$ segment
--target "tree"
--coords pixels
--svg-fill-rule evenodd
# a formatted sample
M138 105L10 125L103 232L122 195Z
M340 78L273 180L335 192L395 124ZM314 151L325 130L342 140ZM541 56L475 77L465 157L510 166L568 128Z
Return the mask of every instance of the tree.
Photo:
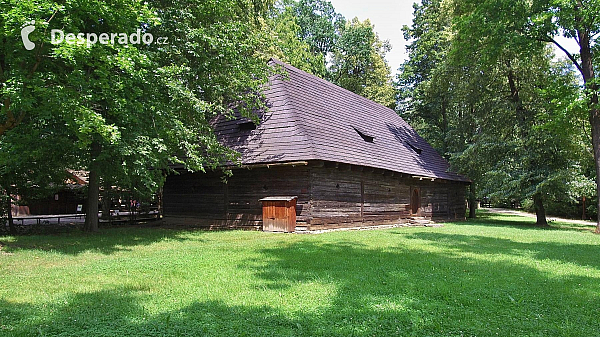
M411 42L406 46L409 57L405 63L401 65L396 84L398 92L398 112L406 120L444 156L452 162L456 169L472 179L469 196L469 217L474 218L478 185L485 170L483 165L473 165L471 159L467 160L458 156L472 144L477 133L476 113L486 92L481 90L486 80L472 65L461 61L448 59L448 53L453 41L452 23L452 11L445 1L438 0L424 0L419 4L414 3L413 24L409 26L403 26L404 39Z
M5 218L8 222L11 235L17 233L11 214L12 205L19 201L14 197L18 196L29 200L45 196L56 191L64 186L67 175L68 164L73 162L76 155L76 150L73 146L73 140L60 125L62 121L42 111L44 118L35 118L38 116L29 114L14 128L6 131L0 139L0 196L1 200L0 217L4 228ZM54 154L61 153L60 157Z
M538 225L547 225L545 205L549 202L558 200L567 201L573 181L584 178L580 165L585 159L580 141L582 133L577 123L573 123L569 103L578 97L578 87L570 69L560 64L551 63L552 53L536 55L526 59L514 59L500 63L495 73L503 80L499 84L505 88L506 95L503 104L498 99L494 104L502 104L499 108L489 110L495 117L483 115L479 117L482 134L473 145L474 150L469 155L476 154L479 161L488 170L482 176L480 183L488 196L517 200L532 199ZM470 158L473 163L475 158Z
M290 5L286 5L283 3L278 3L271 11L267 24L271 30L274 38L273 45L273 50L269 51L273 56L293 66L323 78L326 76L325 57L322 53L312 53L310 44L300 38L301 34L301 30L298 24L298 20L294 15L294 8Z
M499 50L499 46L514 48L521 48L541 43L552 43L564 52L568 58L578 70L585 85L589 119L591 126L592 145L596 171L596 193L600 196L600 110L598 106L598 85L595 74L595 42L600 31L600 19L597 14L600 9L600 2L596 0L588 1L577 0L573 1L547 0L525 1L488 0L484 1L468 1L456 2L457 16L456 27L459 32L465 32L464 36L468 36L468 31L472 34L468 39L480 47L483 40L489 51L494 49ZM579 55L573 55L557 42L555 38L559 34L574 39L579 46ZM600 233L600 217L597 223L596 233ZM495 58L495 52L490 55ZM597 204L600 206L600 197Z
M392 48L388 41L381 41L375 32L373 26L368 19L363 22L354 17L342 30L337 47L334 51L329 68L329 79L334 83L353 92L363 96L383 105L393 108L395 104L395 92L392 84L391 73L384 54Z
M38 1L37 6L15 1L1 3L0 28L0 200L0 219L3 225L6 217L12 234L17 233L11 217L11 209L17 195L30 198L44 196L62 185L66 177L66 169L75 156L74 138L64 129L64 120L51 113L53 109L60 108L52 98L56 94L45 84L49 76L40 76L40 70L45 68L44 57L38 45L37 50L27 51L21 39L21 27L30 23L30 16L52 18L50 8L56 4L50 1ZM43 101L46 109L38 109ZM35 29L45 29L41 24Z
M292 5L300 28L299 35L300 39L308 43L312 52L316 54L320 54L324 57L335 49L340 35L340 30L345 26L345 18L340 14L335 12L333 5L329 1L323 0L300 0Z
M403 117L410 121L425 138L446 157L449 148L447 143L449 139L449 124L448 111L450 99L450 90L448 78L449 73L452 69L444 65L451 42L450 25L451 16L447 8L443 8L441 0L424 0L420 4L414 3L413 26L403 26L404 39L411 42L406 47L409 57L401 66L397 81L397 85L399 89L401 111L410 111L410 114L404 114Z
M450 161L454 168L470 177L473 181L469 198L470 216L474 216L475 196L490 196L505 200L533 200L540 225L546 224L545 205L549 202L570 197L579 186L585 185L585 147L581 145L582 133L573 106L570 102L578 100L578 89L569 67L551 62L552 56L545 49L545 43L502 33L502 29L510 29L509 16L498 7L494 13L477 10L480 4L464 2L423 1L421 5L416 5L413 26L404 28L406 38L412 40L408 48L410 58L402 67L398 82L403 116L417 127L423 134ZM463 17L467 13L482 21L479 25ZM503 21L500 25L485 26L485 20ZM488 29L496 29L492 35Z
M381 41L369 21L359 22L356 18L348 23L334 8L329 1L319 0L287 0L278 4L272 14L269 23L275 37L275 48L271 53L292 65L326 79L340 86L388 107L395 107L395 93L392 83L389 67L384 57L391 47L388 41Z
M11 1L2 5L2 54L0 58L2 69L2 111L5 116L31 116L30 121L58 120L53 135L64 134L78 154L71 161L65 154L65 149L51 152L52 160L68 159L68 166L90 170L85 230L97 231L99 186L104 179L118 182L122 187L144 193L156 191L164 178L163 171L172 163L181 163L191 170L206 170L226 161L235 161L236 154L219 144L208 122L216 113L227 113L234 108L247 117L254 108L264 105L259 90L266 81L269 69L260 52L266 44L259 18L265 15L271 3L256 1L222 1L216 4L193 1L154 1L72 1L64 5L50 1ZM101 33L152 34L154 38L166 38L168 43L71 43L51 44L50 29L61 29L66 33ZM20 29L24 22L34 22L35 28L29 37L36 44L33 51L26 50L20 40ZM24 117L15 117L21 124L11 126L13 133L24 134L29 128Z

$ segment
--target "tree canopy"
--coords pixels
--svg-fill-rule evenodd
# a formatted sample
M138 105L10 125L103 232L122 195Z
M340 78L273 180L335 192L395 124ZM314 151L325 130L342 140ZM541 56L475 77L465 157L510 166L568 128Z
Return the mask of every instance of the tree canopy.
M13 1L2 2L0 21L0 127L2 211L6 214L16 195L43 194L62 185L69 169L90 171L86 210L89 215L97 213L100 190L116 186L138 196L150 196L160 188L171 164L180 164L193 171L214 169L224 162L236 162L238 154L218 143L209 122L217 114L239 114L252 118L251 112L264 106L261 91L271 70L266 61L272 56L324 78L337 78L339 84L388 106L394 105L389 68L382 57L389 48L386 41L380 41L369 22L348 21L326 0L282 1L219 0L215 2L154 0L148 1L73 1L66 3L55 1ZM86 217L86 230L95 231L98 225L96 217ZM361 74L346 71L360 66ZM360 59L351 54L361 48Z
M67 142L69 146L52 149L53 160L48 162L57 172L66 167L87 169L90 173L87 214L97 214L100 183L115 184L141 194L153 193L162 182L164 170L172 163L180 163L192 170L202 170L215 167L224 160L235 160L235 153L220 144L211 130L208 122L216 113L227 113L234 105L237 111L247 115L254 108L263 104L259 92L268 75L267 57L259 52L267 45L259 18L264 16L270 4L266 2L231 0L216 4L193 1L119 1L108 3L101 1L73 1L66 4L50 1L3 1L1 21L2 112L3 132L0 139L3 148L32 146L24 152L38 152L43 148L34 143L39 132L26 133L38 125L44 125L44 136L54 140L54 146ZM53 29L60 29L67 33L124 34L153 34L155 43L88 43L84 42L53 44L49 32ZM30 161L19 161L3 156L0 165L5 171L22 172L36 168ZM31 23L36 29L28 36L35 45L33 50L24 49L20 37L22 23ZM22 184L3 175L2 189L9 195L12 186ZM97 227L97 217L86 217L86 229L94 231Z
M349 21L336 11L330 2L325 0L300 0L279 3L272 21L279 41L276 55L282 59L299 68L331 81L331 82L383 105L394 108L396 104L395 95L390 68L384 56L391 48L389 42L380 39L369 19L362 22L355 18ZM295 32L296 39L292 38Z
M518 1L452 1L426 0L415 6L413 26L404 28L405 37L411 41L407 49L410 57L401 67L398 82L400 113L421 131L434 146L449 159L454 167L473 179L470 204L473 211L476 198L491 197L498 201L530 203L538 215L538 224L546 224L545 209L550 204L553 212L566 212L563 206L577 204L577 197L598 195L592 189L594 179L592 150L596 145L589 141L590 120L585 117L586 105L593 110L594 94L586 97L582 91L574 72L585 57L568 54L569 63L558 61L549 45L557 44L554 37L561 32L566 36L576 36L576 29L560 24L560 4Z

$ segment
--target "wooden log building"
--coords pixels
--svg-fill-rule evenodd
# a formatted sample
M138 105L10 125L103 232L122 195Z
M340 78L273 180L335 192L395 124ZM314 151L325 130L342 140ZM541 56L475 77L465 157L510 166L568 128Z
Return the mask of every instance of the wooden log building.
M78 212L79 207L85 205L86 197L84 191L88 183L88 172L84 171L80 171L68 170L67 177L63 186L50 196L42 198L37 198L25 199L21 196L14 196L15 201L11 205L12 216L47 215L74 214L84 212L83 209Z
M283 74L273 75L265 94L269 107L268 111L261 114L259 126L244 118L230 120L220 115L212 122L220 142L241 153L242 167L233 170L233 175L223 184L221 172L197 173L182 172L168 176L163 191L164 219L168 222L201 226L234 228L245 227L262 228L263 218L261 198L295 196L296 230L400 223L414 217L434 219L463 219L465 215L465 194L469 179L448 170L449 164L394 111L317 77L273 59L272 66L282 68Z

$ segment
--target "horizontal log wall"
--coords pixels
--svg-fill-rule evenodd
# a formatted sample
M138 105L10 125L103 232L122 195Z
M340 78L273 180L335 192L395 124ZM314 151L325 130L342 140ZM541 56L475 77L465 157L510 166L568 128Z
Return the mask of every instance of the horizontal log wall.
M430 183L421 187L421 215L436 220L441 220L464 219L466 210L466 188L465 184L442 181L435 183Z
M164 189L164 205L165 219L179 223L201 226L234 228L239 227L251 227L259 229L262 224L262 206L259 199L269 196L298 196L296 210L298 226L315 229L396 223L401 222L413 215L436 219L463 219L465 212L465 184L437 180L433 181L416 179L410 176L383 170L326 162L311 162L310 165L247 169L235 169L225 184L222 180L223 174L219 172L173 175L168 177ZM411 193L415 188L420 192L420 208L418 214L411 214Z
M186 216L204 218L224 218L225 213L225 184L222 183L221 178L222 174L213 172L207 173L193 173L184 172L180 174L168 176L163 189L163 210L165 216Z
M311 210L310 219L308 224L312 227L316 225L323 225L343 223L352 223L356 221L362 221L362 212L361 186L360 173L351 171L349 166L344 169L312 167L310 171L311 187Z
M309 221L309 229L321 229L328 228L397 223L402 222L412 216L421 216L438 220L445 219L464 219L465 209L465 184L456 183L440 180L416 179L409 175L396 173L388 171L333 163L325 163L321 166L312 167L310 171L311 183L312 188L311 193L312 207ZM420 207L417 214L411 214L411 192L415 189L419 190L420 202Z
M321 167L312 167L311 172L311 187L312 211L309 225L310 229L358 226L374 224L396 223L409 216L410 193L409 186L401 180L401 176L388 171L331 163L326 163Z
M297 196L296 214L298 222L305 222L310 214L309 175L308 166L298 166L296 167L275 167L271 168L247 169L234 170L234 174L229 180L227 185L228 189L229 208L228 211L230 218L236 218L247 216L257 221L262 221L262 205L260 199L270 196Z
M233 176L227 178L225 184L223 172L195 173L185 173L169 176L165 184L163 193L164 199L163 203L165 219L168 223L173 223L215 228L221 227L226 228L250 227L259 229L262 225L262 206L259 200L268 196L297 196L297 221L301 223L306 222L310 213L309 175L307 166L246 169L235 169Z

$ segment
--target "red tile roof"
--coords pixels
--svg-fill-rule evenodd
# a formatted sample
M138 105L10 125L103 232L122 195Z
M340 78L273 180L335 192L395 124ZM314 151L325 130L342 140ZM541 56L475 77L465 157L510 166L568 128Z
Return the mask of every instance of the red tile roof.
M467 178L449 171L449 164L393 110L365 98L308 73L276 60L271 60L272 65L282 67L284 75L278 74L271 77L268 89L264 92L270 109L262 115L260 124L253 130L240 130L239 125L248 121L243 119L229 120L222 116L214 121L215 130L220 140L226 145L240 152L242 156L242 163L246 165L309 160L323 160L383 169L418 176L468 182Z

